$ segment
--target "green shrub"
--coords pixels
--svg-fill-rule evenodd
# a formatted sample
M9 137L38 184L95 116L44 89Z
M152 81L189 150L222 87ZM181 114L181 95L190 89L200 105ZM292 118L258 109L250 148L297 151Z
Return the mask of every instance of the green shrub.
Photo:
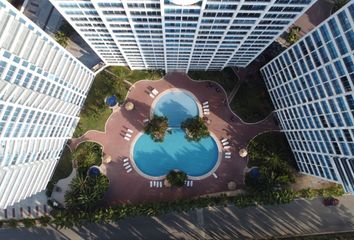
M98 144L93 142L85 142L80 144L74 152L73 155L73 159L76 160L78 167L78 173L82 175L86 175L87 172L90 167L94 165L101 165L102 161L102 152L101 145Z
M48 216L43 216L39 218L38 219L40 224L44 227L46 227L50 222L51 218Z
M150 135L152 139L156 142L162 142L164 139L164 137L168 128L168 121L167 117L154 115L153 117L148 123L145 127L144 130L146 134Z
M16 228L18 225L18 221L15 219L11 219L7 221L7 225L12 228Z
M26 218L22 219L22 222L26 228L30 228L35 226L36 222L35 223L35 219L29 218Z
M174 170L170 171L166 177L167 181L171 184L171 186L181 187L184 186L185 182L188 178L186 173L179 171L172 171Z
M183 123L182 121L181 128L185 131L186 135L186 139L189 141L199 141L203 138L205 138L209 136L210 135L207 127L203 119L198 116L195 117L186 119Z

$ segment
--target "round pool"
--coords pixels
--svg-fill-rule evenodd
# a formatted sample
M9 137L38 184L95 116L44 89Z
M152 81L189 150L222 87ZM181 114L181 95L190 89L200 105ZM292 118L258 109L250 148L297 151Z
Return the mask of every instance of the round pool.
M166 175L171 170L178 169L184 172L189 176L194 177L200 177L207 174L215 167L218 160L218 148L216 142L212 136L205 138L198 142L192 141L188 141L185 137L185 132L179 128L172 128L171 133L167 133L163 142L154 142L150 136L146 134L141 134L135 143L133 153L133 157L136 167L145 175L152 177L161 177Z
M188 118L194 117L200 114L199 113L198 106L194 97L189 93L185 91L177 89L172 89L174 90L169 90L161 94L155 101L152 106L152 113L161 116L165 116L168 118L169 126L172 127L180 127L181 123Z

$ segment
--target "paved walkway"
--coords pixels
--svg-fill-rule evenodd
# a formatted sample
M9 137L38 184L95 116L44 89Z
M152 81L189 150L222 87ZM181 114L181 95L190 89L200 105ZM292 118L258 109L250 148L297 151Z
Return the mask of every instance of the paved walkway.
M208 239L212 240L239 239L271 239L271 237L281 237L297 235L326 233L342 231L354 231L354 196L346 196L340 198L340 204L336 207L324 207L320 199L310 200L297 200L289 204L274 206L264 206L241 209L233 207L223 207L195 210L188 213L176 214L169 214L154 218L144 217L133 218L120 221L113 224L94 224L83 227L67 229L57 230L51 227L44 228L24 229L0 229L0 239L12 240L13 239L39 240L50 239L101 240L116 239L139 240L159 240L178 239L199 240Z
M92 131L88 131L85 135L78 139L73 139L71 143L72 150L83 141L93 141L102 145L104 154L113 157L110 163L102 163L101 168L110 180L110 186L105 198L107 204L116 204L126 202L132 202L168 200L174 199L180 197L190 197L217 192L227 191L227 183L231 181L235 181L239 187L242 187L244 178L244 172L247 162L246 158L241 158L238 153L239 149L246 147L250 140L260 133L267 131L279 129L275 126L272 115L260 123L250 124L244 123L235 115L231 111L228 105L225 92L221 91L219 86L213 83L211 88L207 82L193 81L186 75L182 73L167 74L164 79L156 81L140 81L131 87L127 100L133 102L135 106L134 111L128 111L122 108L112 114L106 122L106 132ZM215 134L219 140L224 137L230 138L232 155L232 159L222 159L220 164L216 171L218 178L216 179L212 176L206 178L202 180L195 181L192 188L171 189L167 188L154 189L149 187L149 179L144 178L135 171L127 174L122 163L122 159L130 156L131 143L123 139L124 134L127 128L134 130L132 138L136 137L136 134L144 130L143 120L149 117L151 104L153 100L149 95L148 89L152 87L156 88L160 93L171 88L177 88L186 89L194 94L200 102L209 101L211 114L207 117L212 121L208 129ZM218 87L219 91L215 91Z

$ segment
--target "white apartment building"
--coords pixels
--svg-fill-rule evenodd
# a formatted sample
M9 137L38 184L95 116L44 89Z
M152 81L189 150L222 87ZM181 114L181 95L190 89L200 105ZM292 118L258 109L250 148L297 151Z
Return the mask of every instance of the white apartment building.
M347 192L354 193L354 0L351 0L348 4L312 31L265 66L261 70L264 79L273 103L282 128L285 133L297 161L298 166L301 172L312 175L342 184Z
M128 66L132 69L163 69L167 72L174 70L184 71L193 70L220 70L229 66L245 67L251 62L313 4L316 0L50 0L53 4L66 19L87 42L107 65L121 65Z
M44 189L50 179L62 152L65 142L71 137L79 119L79 113L91 84L94 74L51 38L5 0L0 0L0 208L4 209L9 206Z

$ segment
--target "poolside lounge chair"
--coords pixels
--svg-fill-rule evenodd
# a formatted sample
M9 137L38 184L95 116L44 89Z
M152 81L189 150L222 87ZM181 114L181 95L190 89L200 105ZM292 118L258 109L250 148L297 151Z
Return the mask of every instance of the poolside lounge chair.
M210 114L209 110L208 112L204 112L204 115L209 115Z
M156 181L153 181L153 187L156 187Z
M130 138L126 136L123 138L128 141L130 141Z
M144 119L143 122L143 123L147 123L151 120L147 118L148 119Z
M133 131L131 129L127 128L127 132L129 133L133 133Z
M231 148L232 147L228 145L223 147L226 151L227 150Z
M129 161L129 159L128 158L124 158L123 161L124 163Z
M209 112L210 110L206 108L205 109L204 107L203 112Z
M202 105L203 109L209 108L209 105L203 105L203 107Z
M153 181L150 181L150 188L154 187L153 186Z
M127 166L130 165L129 162L125 162L124 164L123 162L123 166Z
M229 142L227 141L225 142L223 142L222 145L225 146L229 145Z
M154 88L153 90L152 88L152 94L156 96L160 93Z
M190 187L194 186L193 185L193 181L190 181Z
M224 138L222 139L221 140L222 144L223 143L229 140L225 138Z
M160 184L160 188L164 187L163 186L163 182L161 180Z
M230 155L226 155L225 158L226 159L230 159L232 157Z
M215 172L211 175L215 176L213 177L217 179L218 177Z
M129 164L125 166L124 165L125 169L127 169L131 168L131 165Z
M225 152L225 155L229 155L230 157L231 153L232 152Z
M154 96L151 92L149 95L151 98L155 98L155 94Z
M133 136L131 134L127 133L126 132L125 136L131 138Z
M206 105L208 104L208 101L206 101L201 104Z
M132 168L128 168L130 169L127 169L127 173L130 173L132 170Z

